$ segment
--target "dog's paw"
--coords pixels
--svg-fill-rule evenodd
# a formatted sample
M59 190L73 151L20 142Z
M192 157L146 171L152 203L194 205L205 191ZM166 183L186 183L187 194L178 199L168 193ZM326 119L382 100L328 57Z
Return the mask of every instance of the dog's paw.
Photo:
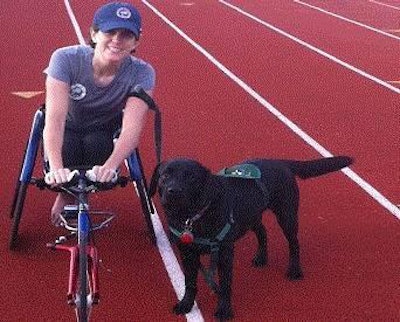
M229 306L227 306L219 305L215 313L214 314L215 318L216 318L220 321L224 321L229 320L233 318L233 311L231 307Z
M186 314L190 312L194 304L193 302L179 301L173 308L173 313L175 313L177 315L182 315Z
M287 274L286 274L289 280L299 280L303 279L303 274L301 268L290 268L289 270L288 268Z

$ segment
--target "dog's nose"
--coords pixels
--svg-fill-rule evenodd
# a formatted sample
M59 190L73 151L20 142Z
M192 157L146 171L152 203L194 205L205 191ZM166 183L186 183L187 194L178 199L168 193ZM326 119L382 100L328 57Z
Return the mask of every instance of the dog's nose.
M181 193L182 193L183 189L182 191L182 188L176 187L168 187L167 189L167 193L170 195L177 195Z

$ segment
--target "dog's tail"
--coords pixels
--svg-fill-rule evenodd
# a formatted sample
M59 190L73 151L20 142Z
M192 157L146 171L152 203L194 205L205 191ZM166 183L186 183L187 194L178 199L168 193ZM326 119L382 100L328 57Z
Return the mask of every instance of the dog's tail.
M294 174L302 179L305 179L320 176L332 172L337 171L352 164L354 160L350 157L346 156L339 156L335 157L331 157L314 160L306 161L294 161L290 162L289 166L291 170Z

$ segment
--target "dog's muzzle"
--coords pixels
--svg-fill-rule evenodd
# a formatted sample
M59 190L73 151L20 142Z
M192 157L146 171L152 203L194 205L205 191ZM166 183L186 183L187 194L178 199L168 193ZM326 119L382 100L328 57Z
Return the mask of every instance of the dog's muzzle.
M170 186L164 188L160 196L161 197L161 201L164 206L168 206L176 208L188 207L188 199L184 192L182 188L178 187Z

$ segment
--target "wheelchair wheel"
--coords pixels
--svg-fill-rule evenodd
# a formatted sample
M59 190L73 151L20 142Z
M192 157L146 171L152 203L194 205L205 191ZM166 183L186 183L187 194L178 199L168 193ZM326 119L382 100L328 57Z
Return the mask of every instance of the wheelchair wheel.
M152 202L148 194L147 186L144 174L143 167L140 157L138 149L136 149L130 156L127 160L127 164L130 175L132 180L135 185L136 191L141 203L142 213L144 217L148 232L150 235L151 242L155 245L156 243L156 239L154 229L151 218L151 216L154 212Z
M42 133L44 124L44 105L36 111L32 125L29 138L28 140L23 158L23 162L20 169L20 174L16 186L14 197L11 208L11 212L10 216L12 220L11 230L10 232L9 249L11 250L15 249L17 241L19 224L21 220L22 213L28 186L31 183L32 175L34 168L38 151L41 144Z
M91 303L89 303L88 298L90 294L90 288L89 284L90 278L88 268L89 270L87 247L89 243L90 225L89 216L86 212L78 215L78 234L79 256L79 267L75 300L77 322L87 322L89 318Z
M156 244L156 239L153 224L151 218L152 213L154 213L153 206L147 192L146 186L144 180L138 180L140 181L136 181L136 185L137 193L139 197L141 205L142 211L146 224L148 232L150 236L151 241L155 246Z
M86 252L86 248L80 248L84 243L80 244L79 257L79 271L77 283L78 283L75 303L76 307L76 316L78 322L87 322L89 319L89 315L90 307L88 301L88 295L90 292L88 286L89 282L88 269L88 257Z
M17 180L17 181L14 193L13 201L11 207L10 215L10 219L13 219L16 207L19 197L19 191L22 184L20 180ZM23 165L23 163L22 162L19 173L22 173ZM23 159L24 161L26 153L24 154Z
M28 183L18 182L15 196L14 197L14 204L13 202L11 217L12 215L12 224L10 233L9 246L10 251L15 249L18 237L18 231L22 213L25 199L27 191Z

